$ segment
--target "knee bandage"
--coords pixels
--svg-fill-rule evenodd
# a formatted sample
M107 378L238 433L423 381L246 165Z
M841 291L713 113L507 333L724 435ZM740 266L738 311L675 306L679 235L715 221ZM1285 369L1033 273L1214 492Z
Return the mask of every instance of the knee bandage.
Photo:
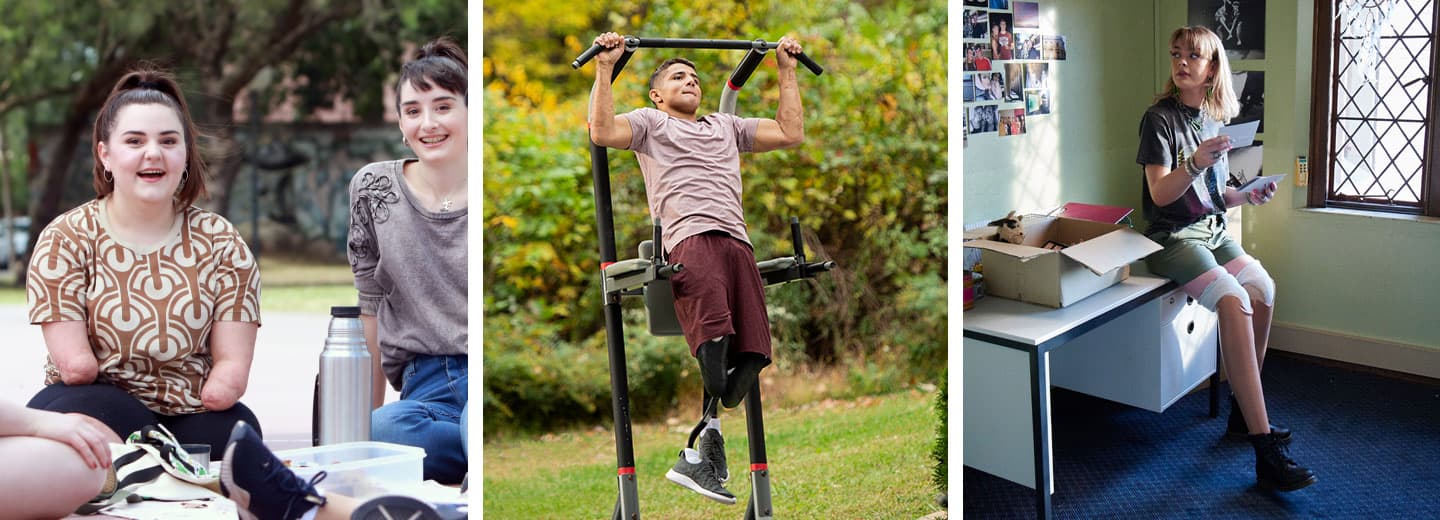
M1198 300L1207 310L1216 311L1219 301L1226 296L1234 296L1239 299L1243 311L1247 314L1252 314L1253 310L1250 304L1250 295L1236 278L1226 273L1218 276L1204 288Z
M1235 279L1242 285L1255 300L1264 302L1267 307L1273 307L1275 294L1275 283L1268 273L1259 262L1255 261L1248 264L1235 275Z

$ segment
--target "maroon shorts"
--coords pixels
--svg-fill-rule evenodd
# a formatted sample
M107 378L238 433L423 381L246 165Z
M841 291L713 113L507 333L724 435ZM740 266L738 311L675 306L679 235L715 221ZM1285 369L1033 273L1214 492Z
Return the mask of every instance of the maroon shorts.
M722 232L712 231L688 237L672 248L669 261L682 264L685 268L672 279L676 313L693 356L700 343L733 333L730 352L754 352L770 358L772 353L770 329L764 296L764 285L757 268L753 252L749 245Z

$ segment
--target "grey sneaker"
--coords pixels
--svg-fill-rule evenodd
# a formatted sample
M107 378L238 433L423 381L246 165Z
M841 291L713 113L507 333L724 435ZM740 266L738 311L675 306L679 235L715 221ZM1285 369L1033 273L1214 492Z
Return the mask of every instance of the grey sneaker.
M689 489L715 501L728 505L733 505L737 502L735 496L725 489L714 473L714 468L705 460L692 464L687 461L682 451L676 464L666 474L667 479L681 486Z
M699 438L697 448L705 462L711 465L717 480L723 483L728 481L729 476L723 438L719 430L706 428Z

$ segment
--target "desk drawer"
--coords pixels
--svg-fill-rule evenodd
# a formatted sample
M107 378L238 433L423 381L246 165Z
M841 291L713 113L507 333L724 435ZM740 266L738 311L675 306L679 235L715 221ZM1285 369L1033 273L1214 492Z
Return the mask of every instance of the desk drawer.
M1189 299L1178 289L1135 309L1051 352L1050 356L1052 385L1158 412L1162 411L1199 384L1215 371L1217 340L1215 315Z

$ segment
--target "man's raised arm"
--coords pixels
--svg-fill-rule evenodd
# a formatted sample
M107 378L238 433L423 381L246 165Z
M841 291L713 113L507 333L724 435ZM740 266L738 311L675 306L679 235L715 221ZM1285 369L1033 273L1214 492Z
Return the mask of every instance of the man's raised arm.
M795 54L803 52L799 42L787 36L781 38L775 54L777 59L780 95L776 118L772 120L762 120L758 127L753 148L753 152L761 152L798 146L804 140L803 110L798 85Z
M632 135L628 119L615 115L613 96L611 86L615 64L624 51L623 37L613 32L608 32L597 37L594 43L608 48L596 55L596 79L591 93L589 116L589 129L591 141L595 144L607 147L624 149L629 147Z

